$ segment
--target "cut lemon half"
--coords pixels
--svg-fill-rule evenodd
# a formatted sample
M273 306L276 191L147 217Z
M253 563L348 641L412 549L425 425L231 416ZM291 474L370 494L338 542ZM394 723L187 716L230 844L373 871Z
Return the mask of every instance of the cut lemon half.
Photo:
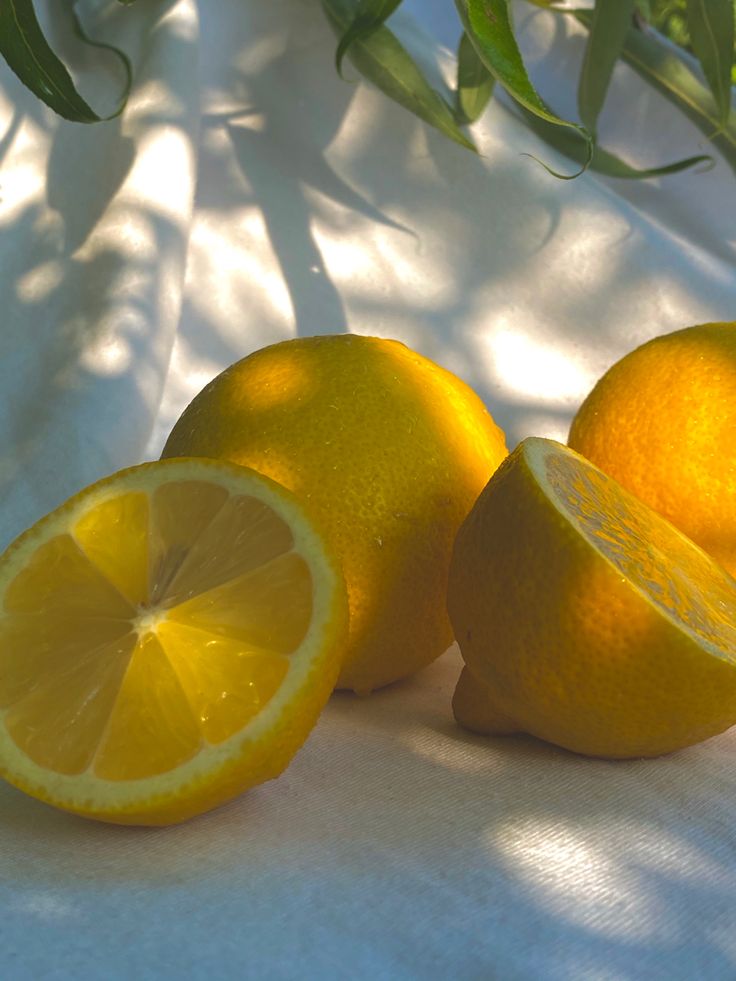
M710 557L664 519L575 452L547 439L531 438L522 442L491 479L457 535L450 573L448 603L450 616L466 665L452 701L457 720L481 734L526 732L587 755L610 757L654 756L696 743L736 724L736 581Z
M310 732L336 681L347 628L347 595L339 567L290 492L264 476L235 465L206 460L172 459L124 470L89 487L26 531L0 558L0 772L10 783L46 802L84 816L121 823L168 824L201 813L282 772Z

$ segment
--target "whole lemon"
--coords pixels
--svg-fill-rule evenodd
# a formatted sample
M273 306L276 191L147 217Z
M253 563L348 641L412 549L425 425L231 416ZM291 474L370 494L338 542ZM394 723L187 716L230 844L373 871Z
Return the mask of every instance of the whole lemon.
M721 566L664 519L575 452L550 440L531 438L523 441L498 469L458 532L449 575L448 608L465 664L452 702L457 720L469 729L486 734L525 732L586 755L616 758L659 755L700 741L736 724L736 589L732 578Z
M364 694L414 672L440 655L453 641L445 606L448 569L454 536L486 482L507 453L504 436L477 395L460 378L394 340L345 334L293 339L261 349L228 368L205 387L181 415L166 444L163 456L203 456L226 459L262 472L293 491L318 524L341 561L349 595L349 635L338 686Z
M567 443L668 519L736 576L736 322L701 324L656 337L627 354L603 375L581 406L572 423Z

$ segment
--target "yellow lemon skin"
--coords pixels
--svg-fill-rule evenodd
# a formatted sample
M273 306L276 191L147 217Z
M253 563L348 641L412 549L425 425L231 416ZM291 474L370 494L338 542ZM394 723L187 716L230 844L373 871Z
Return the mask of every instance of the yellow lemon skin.
M700 741L725 730L736 722L736 584L716 562L662 518L573 451L549 440L531 438L521 443L493 476L457 535L449 576L448 609L466 666L452 702L458 722L479 733L526 732L581 754L610 758L657 756Z
M581 406L571 425L568 443L674 524L736 576L736 322L701 324L656 337L623 357L603 375Z
M364 694L408 675L432 661L452 643L452 632L445 608L448 568L454 535L490 476L507 453L504 437L478 396L455 375L394 340L346 334L293 339L259 350L222 372L193 400L174 427L162 455L220 457L265 473L291 490L312 515L342 563L349 599L349 636L337 686Z

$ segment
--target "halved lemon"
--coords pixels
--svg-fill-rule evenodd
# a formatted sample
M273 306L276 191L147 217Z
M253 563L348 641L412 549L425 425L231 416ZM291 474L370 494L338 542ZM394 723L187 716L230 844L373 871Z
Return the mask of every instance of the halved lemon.
M491 479L457 535L450 574L447 606L466 665L452 701L457 720L468 728L484 734L526 732L585 755L618 758L659 755L699 742L736 724L736 580L674 527L577 453L548 439L524 439Z
M199 814L282 772L313 727L334 686L348 626L346 592L339 566L289 491L247 468L209 460L173 459L126 469L89 487L26 531L0 558L0 773L11 783L41 800L84 816L121 823L168 824Z

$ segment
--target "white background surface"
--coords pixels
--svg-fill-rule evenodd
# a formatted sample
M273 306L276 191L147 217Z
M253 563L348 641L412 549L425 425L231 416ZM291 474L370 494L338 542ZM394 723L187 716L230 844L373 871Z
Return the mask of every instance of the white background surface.
M610 362L646 338L692 323L734 317L736 299L734 175L722 161L708 174L688 172L659 182L555 181L523 151L570 170L496 101L476 129L481 157L450 144L364 86L339 82L332 67L333 37L312 0L218 0L217 5L143 0L131 9L86 2L86 23L133 54L137 84L124 119L90 128L60 122L28 96L3 65L0 74L0 546L72 492L103 473L157 454L181 409L212 375L251 350L284 337L348 330L398 337L459 374L479 391L508 436L509 447L530 433L562 437L580 400ZM0 788L0 931L4 978L189 978L730 979L736 976L736 737L733 732L659 761L595 763L525 738L484 739L466 734L451 721L450 698L461 662L453 650L420 675L363 700L336 694L308 743L282 778L199 820L160 832L99 826L47 809L8 787ZM702 152L701 135L622 67L601 125L606 144L642 166ZM519 7L535 78L558 107L572 111L581 39L555 36L555 22ZM443 65L458 33L452 3L406 1L395 24L422 55ZM92 61L79 64L83 87L96 105L113 104L118 77ZM50 23L59 48L65 43L63 25Z

